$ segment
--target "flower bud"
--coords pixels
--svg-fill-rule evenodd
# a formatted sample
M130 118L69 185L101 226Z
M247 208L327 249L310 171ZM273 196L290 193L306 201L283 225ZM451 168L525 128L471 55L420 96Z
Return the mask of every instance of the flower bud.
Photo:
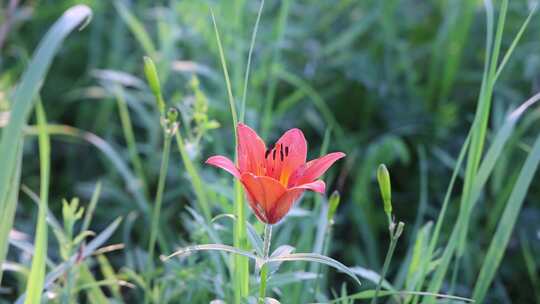
M340 195L338 191L336 189L331 195L329 199L329 204L327 214L327 218L329 221L332 220L339 205L340 201Z
M169 122L177 122L178 116L178 110L175 108L174 107L170 107L167 112L167 118Z
M384 164L380 164L378 168L377 173L377 177L381 194L383 200L384 206L384 210L387 215L389 215L392 213L391 194L391 188L390 177L389 172Z
M144 58L144 71L150 88L156 99L159 111L163 114L165 110L165 104L162 97L159 79L158 75L157 70L154 63L150 57L146 56Z
M167 135L171 136L175 134L177 130L179 125L178 118L179 113L177 109L173 107L170 107L167 111L166 115L162 118L162 125Z

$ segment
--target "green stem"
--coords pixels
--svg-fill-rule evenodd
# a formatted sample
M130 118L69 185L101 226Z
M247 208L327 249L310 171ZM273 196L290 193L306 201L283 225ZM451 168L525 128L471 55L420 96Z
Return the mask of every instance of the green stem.
M149 286L150 284L150 277L153 270L153 259L159 223L160 213L162 203L162 199L165 183L169 157L170 151L170 147L172 136L166 133L163 145L162 160L159 177L157 190L155 199L153 212L151 225L150 238L148 250L147 269L147 279L146 281ZM149 299L149 293L145 293L145 303L148 303Z
M377 298L379 293L385 276L388 270L396 245L401 233L396 233L391 235L391 238L389 250L387 252L383 266L382 272L378 283L376 289L375 294L371 301L371 304L376 304L377 302Z
M266 290L268 270L268 265L264 264L261 270L260 277L259 302L258 300L258 304L264 304L264 300L266 295ZM264 233L263 256L265 260L269 257L269 253L272 233L272 225L266 223Z
M68 304L73 303L72 300L72 296L73 284L75 280L75 268L79 265L75 264L74 264L72 268L70 268L67 272L62 301L61 303L64 304ZM73 253L74 254L70 248L71 255L70 253L70 257Z
M71 270L69 270L66 279L66 284L64 288L64 291L62 303L64 304L68 304L70 303L70 299L71 287L72 284L70 283L72 280Z

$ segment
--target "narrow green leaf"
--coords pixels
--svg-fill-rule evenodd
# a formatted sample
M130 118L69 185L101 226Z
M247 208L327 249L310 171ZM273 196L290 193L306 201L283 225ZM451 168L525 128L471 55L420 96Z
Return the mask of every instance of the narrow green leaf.
M96 257L100 266L101 273L102 273L104 278L109 281L117 281L119 280L112 266L106 256L102 254L101 254ZM113 295L118 302L121 302L122 297L119 286L115 284L113 284L108 287Z
M47 247L48 232L46 220L48 207L48 199L50 168L50 140L46 128L47 121L45 112L42 106L41 102L37 102L36 112L39 134L40 175L40 200L35 240L33 245L35 246L31 269L26 288L27 296L25 303L29 304L41 302L41 298L44 282L46 269Z
M145 52L150 56L155 58L157 53L156 48L144 26L135 16L129 9L122 1L114 1L113 3L117 11L122 19L127 25L130 30L142 47Z
M238 136L237 132L238 118L236 107L236 103L233 95L232 88L224 52L214 13L212 9L210 9L214 31L216 36L216 40L218 47L219 54L226 85L227 92L232 119L235 139L235 145L238 145ZM234 185L235 191L234 213L237 219L234 229L234 243L235 247L243 248L247 248L247 234L245 224L246 217L242 191L239 181L235 181ZM241 299L249 294L249 265L247 260L240 256L236 256L234 265L235 303L240 303Z
M330 266L348 275L361 287L361 282L352 270L338 261L335 260L329 257L318 254L312 253L298 253L294 254L290 254L267 258L266 263L272 262L295 261L304 261L320 263Z
M188 255L194 252L201 251L220 251L232 253L250 258L258 262L259 258L250 252L233 247L228 245L218 244L204 244L202 245L195 245L182 248L173 253L168 256L162 258L163 261L169 260L171 258L177 256L181 256Z
M98 202L101 192L101 182L98 182L95 188L90 201L89 205L86 210L84 220L82 225L80 231L85 231L89 229L91 221L92 221L93 214Z
M10 186L5 199L5 207L0 214L0 265L4 265L5 259L7 254L9 241L9 234L13 224L18 197L20 184L22 161L22 156L23 142L22 140L17 144L18 148L16 152L17 159L14 165L14 172L11 181L8 182ZM0 266L0 283L1 283L3 271L2 266Z
M248 56L244 80L243 94L242 95L240 110L240 121L244 121L247 93L249 79L251 63L252 59L252 55L254 48L255 42L262 13L264 6L265 1L262 0L259 8L254 28L252 34Z
M122 178L129 192L134 196L135 202L138 206L143 214L148 214L149 210L149 204L138 186L137 188L138 182L136 177L125 162L120 154L109 144L102 138L92 133L88 132L66 125L60 125L50 124L46 127L51 136L66 136L75 138L89 143L99 150L108 159L118 172ZM29 135L34 135L38 133L36 128L32 126L28 126L25 130L25 133Z
M0 143L0 155L2 155L0 162L0 167L4 168L0 173L0 223L9 223L13 221L13 215L7 211L15 209L16 200L8 200L10 189L13 185L12 182L14 169L17 162L17 149L20 148L20 144L23 133L23 128L32 109L37 94L54 56L63 42L67 35L91 17L91 11L86 5L77 5L67 10L62 16L50 29L42 40L28 65L28 69L25 71L12 99L12 106L9 123L5 128ZM8 242L5 242L7 235L11 229L11 225L7 225L0 230L0 246L7 246ZM0 248L0 265L4 262L6 248ZM0 283L2 270L0 268Z
M483 302L489 287L494 277L505 251L518 216L530 185L540 162L540 134L536 140L531 151L524 164L510 196L494 236L491 242L475 286L473 293L473 298L479 303Z
M79 267L78 271L80 283L77 289L77 293L78 292L85 290L88 297L89 303L94 304L105 304L109 303L109 301L99 286L94 276L90 270L87 263L82 263Z

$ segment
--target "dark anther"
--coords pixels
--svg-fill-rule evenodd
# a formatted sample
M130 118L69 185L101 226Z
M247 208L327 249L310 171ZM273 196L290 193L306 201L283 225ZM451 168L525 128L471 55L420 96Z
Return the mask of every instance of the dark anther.
M282 163L284 160L284 154L282 149L280 149L280 156Z
M267 149L265 153L265 159L267 159L271 151L270 149Z
M277 159L276 158L276 150L274 147L273 152L273 160Z
M285 148L285 156L288 156L289 152L289 148L287 145Z

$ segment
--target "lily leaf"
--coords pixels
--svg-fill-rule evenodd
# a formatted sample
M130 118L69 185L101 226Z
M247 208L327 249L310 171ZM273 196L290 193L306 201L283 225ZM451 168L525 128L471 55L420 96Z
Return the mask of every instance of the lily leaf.
M242 250L228 245L218 244L204 244L202 245L195 245L182 248L170 255L165 257L162 257L162 261L166 261L173 257L178 256L182 256L191 254L192 252L203 251L220 251L232 253L239 255L245 256L254 260L257 261L261 259L248 251Z
M265 262L273 262L296 261L304 261L321 263L327 265L336 269L350 276L361 287L361 282L352 270L338 261L326 256L318 254L312 253L297 253L295 254L285 254L280 256L268 258Z
M295 248L289 245L283 245L281 246L280 246L276 249L274 251L271 255L271 257L278 257L291 254L295 249ZM282 263L283 262L273 262L268 265L270 275L271 275L277 271Z
M263 255L263 241L262 239L255 229L251 224L246 222L248 240L249 240L252 246L256 251L258 255L262 257Z
M372 282L375 284L378 284L380 279L380 275L376 272L370 269L365 268L360 266L356 266L350 268L353 272L359 276ZM383 280L382 284L381 286L386 289L388 290L395 291L395 289L387 280Z

